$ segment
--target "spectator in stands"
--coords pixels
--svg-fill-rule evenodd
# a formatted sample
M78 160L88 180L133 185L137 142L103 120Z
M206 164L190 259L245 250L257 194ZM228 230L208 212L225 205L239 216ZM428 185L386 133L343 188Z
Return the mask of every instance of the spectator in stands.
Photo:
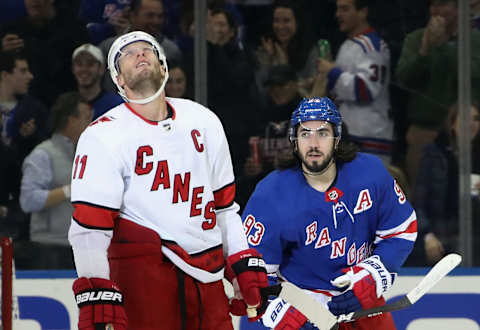
M28 217L22 211L19 204L19 191L21 175L19 158L16 155L16 150L5 144L0 138L0 226L0 236L7 236L12 237L16 240L23 239L28 239ZM2 124L2 117L0 117L0 124Z
M130 11L128 16L129 24L129 28L127 32L139 30L146 32L154 36L162 47L164 49L167 60L172 61L182 61L182 55L177 45L163 34L163 29L165 22L164 8L162 0L132 0ZM116 38L116 36L113 36L100 43L99 47L102 51L105 57L106 57L111 46ZM104 82L104 86L107 90L116 91L109 75L105 75Z
M181 98L187 98L192 99L190 91L189 78L188 80L184 66L178 62L170 62L168 65L169 77L165 87L166 96L170 97Z
M26 57L19 53L0 52L0 111L2 118L1 136L4 143L15 149L18 157L17 161L21 164L25 156L39 143L48 137L49 131L46 117L48 117L48 110L40 101L31 95L27 94L29 86L33 78Z
M261 37L261 43L256 52L257 69L255 74L258 88L263 98L267 94L263 84L268 74L269 68L274 65L284 64L288 64L296 71L299 82L308 81L310 85L313 83L313 78L316 74L316 62L319 54L317 49L312 41L308 36L308 30L304 28L302 16L298 10L298 2L287 0L280 0L275 3L273 7L271 30Z
M327 91L334 96L339 105L339 109L349 130L351 140L359 146L360 151L373 153L382 158L386 165L390 163L393 140L393 122L389 114L390 106L389 94L390 68L390 52L388 46L368 23L369 0L337 0L336 16L339 23L340 30L348 35L348 39L342 44L334 62L319 58L318 72L327 76Z
M74 14L70 7L72 3L51 0L31 1L25 1L27 16L23 19L0 26L0 32L1 50L11 52L24 51L34 77L31 84L30 90L33 95L41 100L48 106L52 104L60 93L74 89L75 83L71 73L71 66L70 57L74 49L81 44L88 41L88 33L85 27Z
M92 111L89 105L83 100L78 92L68 92L60 96L51 110L51 121L54 132L51 138L41 143L25 158L22 169L23 173L21 186L20 201L22 209L26 212L31 213L30 234L31 244L30 249L30 257L25 267L45 269L61 269L74 267L71 251L67 237L68 230L70 225L73 208L70 202L70 185L75 147L81 133L90 124L92 117ZM76 164L80 165L77 159Z
M292 109L296 108L301 99L297 86L298 81L295 70L289 65L284 64L271 67L267 79L264 83L268 93L265 107L261 107L255 117L256 123L254 135L249 138L250 146L250 153L245 161L243 175L239 177L237 202L242 206L246 203L257 182L269 172L278 167L278 164L291 156L291 150L287 132Z
M458 29L457 0L432 0L430 6L431 17L426 27L415 31L406 36L396 73L398 81L410 92L407 111L409 123L406 139L408 144L406 159L407 172L411 185L414 186L421 155L425 145L433 142L438 135L438 131L445 121L449 106L457 100L458 80L457 35ZM472 94L474 99L480 99L480 56L472 56L471 67ZM480 54L480 31L471 30L471 44L472 54Z
M254 72L245 49L240 46L236 37L236 24L231 13L223 8L211 9L207 24L207 48L208 104L209 108L213 109L222 121L230 147L235 174L239 174L248 153L248 137L252 134L248 131L253 125L253 120L255 104L253 97L255 91L252 87L254 79Z
M117 35L123 34L129 30L130 23L128 18L130 7L132 0L82 0L80 4L79 17L86 25L90 36L90 40L96 45L108 38Z
M410 259L418 265L433 264L447 253L458 251L458 238L459 228L458 209L459 195L458 138L460 127L458 118L459 110L458 105L451 106L444 126L433 142L425 146L421 159L414 191L415 208L419 221L419 238ZM472 141L480 129L480 109L477 102L471 108L471 135ZM479 205L480 199L474 197L473 201ZM478 157L473 156L471 161L478 162Z
M472 17L472 27L478 30L480 29L480 0L470 0L470 13Z
M237 1L235 2L238 9L241 13L244 21L244 35L243 39L254 43L259 41L258 38L265 31L269 29L268 22L264 19L270 15L271 15L274 0L245 0L241 1Z
M93 119L96 119L112 108L122 103L123 100L118 93L104 90L101 84L105 71L104 57L102 51L97 47L91 44L83 44L74 51L72 55L72 71L77 82L78 91L84 100L86 100L93 110Z

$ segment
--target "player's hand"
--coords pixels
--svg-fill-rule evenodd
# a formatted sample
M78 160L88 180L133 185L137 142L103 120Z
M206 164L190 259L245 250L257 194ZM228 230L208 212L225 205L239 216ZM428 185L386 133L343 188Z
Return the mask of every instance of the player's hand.
M281 330L294 330L301 329L307 322L307 318L296 309L288 303L281 298L276 298L270 302L264 314L261 318L261 321L265 327L272 329Z
M2 50L6 52L11 51L16 51L22 49L24 46L24 40L17 35L15 34L6 34L2 39Z
M260 294L260 288L268 286L267 272L266 271L265 263L260 254L254 249L247 249L232 255L227 258L226 271L226 278L233 283L234 289L238 287L242 299L246 305L246 312L250 321L257 321L262 315L267 302Z
M78 330L95 330L99 328L105 328L110 325L116 330L127 330L127 317L123 305L123 295L113 281L100 278L91 278L81 277L76 280L73 285L73 289L76 301L79 308L79 315Z
M344 291L343 293L332 298L328 305L331 312L336 315L347 314L357 310L370 308L383 305L384 301L382 295L393 283L393 276L385 267L377 256L372 256L355 266L342 269L343 274L330 282L334 285Z

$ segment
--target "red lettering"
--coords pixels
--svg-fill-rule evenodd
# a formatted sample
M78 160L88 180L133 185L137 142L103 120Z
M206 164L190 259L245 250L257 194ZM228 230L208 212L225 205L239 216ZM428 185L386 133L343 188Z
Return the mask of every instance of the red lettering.
M249 214L245 220L243 224L244 228L245 234L247 237L249 235L252 229L254 224L255 224L255 218L252 216L254 215Z
M202 229L207 230L213 229L214 228L216 224L216 220L215 205L214 201L211 201L206 204L204 212L204 218L208 220L202 222Z
M202 202L202 197L200 196L199 195L203 193L204 188L202 185L201 187L197 187L193 188L192 197L191 208L190 217L201 215L202 210L196 207Z
M254 225L254 227L256 230L254 235L249 235L247 239L250 245L257 246L261 241L264 235L265 229L264 225L260 222L257 221Z
M77 169L79 161L80 161L81 168L80 166L80 172L78 178L78 179L82 179L83 177L86 166L88 156L86 155L81 156L81 160L79 155L76 156L74 164L75 164L74 168L73 179L76 179Z
M152 156L153 154L153 150L151 146L142 146L137 149L137 157L135 169L135 173L139 175L149 174L148 173L153 169L153 162L147 162L144 166L144 157L147 156Z
M175 174L174 178L173 195L173 199L172 204L178 203L178 197L179 193L182 201L182 202L186 202L188 200L189 192L190 172L186 172L188 173L185 173L185 179L183 182L182 179L181 174Z
M170 188L170 182L168 166L167 160L161 160L163 161L158 161L157 169L155 175L154 181L152 185L151 191L155 191L158 190L159 185L163 185L163 188L166 189Z
M195 149L199 152L203 152L204 150L204 145L200 143L199 145L198 141L197 137L198 137L201 135L199 131L195 129L191 131L191 135L194 143Z

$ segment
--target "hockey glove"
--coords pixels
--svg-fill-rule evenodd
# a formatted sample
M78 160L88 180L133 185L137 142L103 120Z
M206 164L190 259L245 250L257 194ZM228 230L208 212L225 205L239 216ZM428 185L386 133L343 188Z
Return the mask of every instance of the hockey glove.
M266 299L262 298L259 288L268 286L267 274L264 261L259 253L254 249L247 249L232 255L227 258L225 277L233 284L234 289L239 290L242 298L246 305L246 311L251 322L255 321L259 319L263 313L267 303ZM241 302L236 301L232 301L232 314L239 315Z
M78 330L93 330L101 328L104 329L107 324L111 324L115 330L125 330L127 327L127 317L123 305L123 296L114 282L110 280L99 278L91 278L81 277L76 280L73 285L73 289L76 301L79 308L79 315Z
M264 314L261 318L261 321L265 327L277 330L290 330L309 329L303 326L307 324L307 318L292 306L281 298L276 298L270 302Z
M342 269L343 274L330 282L335 286L344 290L343 294L333 297L328 304L330 311L336 315L347 314L357 310L370 308L383 305L385 300L381 296L392 286L394 277L385 267L378 256L373 256L363 261L356 266Z

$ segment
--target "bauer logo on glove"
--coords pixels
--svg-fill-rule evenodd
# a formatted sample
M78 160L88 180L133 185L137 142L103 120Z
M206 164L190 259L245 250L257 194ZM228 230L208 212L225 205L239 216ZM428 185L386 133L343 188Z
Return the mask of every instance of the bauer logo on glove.
M76 295L76 302L78 306L83 305L87 303L98 303L119 304L123 304L123 299L122 294L117 291L97 290L91 290L93 291L88 291L80 293Z

